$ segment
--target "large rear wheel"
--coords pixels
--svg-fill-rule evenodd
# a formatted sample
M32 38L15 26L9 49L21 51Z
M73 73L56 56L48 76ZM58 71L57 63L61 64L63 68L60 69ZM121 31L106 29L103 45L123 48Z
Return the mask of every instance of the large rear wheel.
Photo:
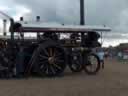
M60 74L63 73L64 70L66 66L65 61L65 54L63 48L59 47L61 46L57 46L51 45L53 46L43 46L39 48L37 61L39 70L38 71L40 75L45 76L55 76Z

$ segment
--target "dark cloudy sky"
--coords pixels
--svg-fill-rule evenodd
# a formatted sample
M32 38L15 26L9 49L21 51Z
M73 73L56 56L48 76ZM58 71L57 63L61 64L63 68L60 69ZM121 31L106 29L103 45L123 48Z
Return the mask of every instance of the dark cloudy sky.
M40 15L41 17L41 21L46 22L56 22L68 24L79 24L79 1L81 0L1 0L0 3L0 10L1 10L12 16L17 20L18 20L20 16L24 16L26 19L35 20L36 15ZM104 46L120 44L118 43L123 42L128 42L128 0L85 0L85 12L86 24L91 25L104 25L108 26L112 28L112 32L110 33L105 33L103 34L104 40Z

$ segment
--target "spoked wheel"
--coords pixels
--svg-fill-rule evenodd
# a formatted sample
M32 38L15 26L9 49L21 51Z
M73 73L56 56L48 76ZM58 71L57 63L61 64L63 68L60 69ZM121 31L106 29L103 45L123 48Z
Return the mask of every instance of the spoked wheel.
M81 54L79 53L73 53L71 57L71 58L70 62L69 67L72 72L81 72L83 68L82 65L82 61Z
M0 77L4 78L8 78L12 77L13 73L12 72L12 66L11 68L12 64L11 66L12 63L13 62L9 60L8 56L6 56L4 52L0 51Z
M61 74L64 70L66 65L65 62L65 55L64 50L60 47L54 46L50 46L48 47L44 47L39 50L38 57L39 72L40 75L45 76L55 76Z
M84 69L87 74L91 75L95 75L100 69L100 61L97 55L96 55L92 53L88 54L86 58L87 58L87 61L85 65L84 63Z

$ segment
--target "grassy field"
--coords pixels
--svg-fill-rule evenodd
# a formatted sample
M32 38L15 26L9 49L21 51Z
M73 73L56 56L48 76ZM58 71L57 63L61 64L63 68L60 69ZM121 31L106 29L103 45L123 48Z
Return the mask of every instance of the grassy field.
M115 60L106 60L105 63L105 69L100 71L97 75L93 76L89 76L83 72L81 73L77 73L77 74L70 72L65 72L65 73L64 77L52 78L33 78L18 80L0 80L0 96L128 96L128 64L125 63L125 64L118 62Z

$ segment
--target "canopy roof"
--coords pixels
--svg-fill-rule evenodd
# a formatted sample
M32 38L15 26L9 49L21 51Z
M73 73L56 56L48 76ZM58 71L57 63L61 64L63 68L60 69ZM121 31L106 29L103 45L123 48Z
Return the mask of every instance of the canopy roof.
M84 26L80 25L67 25L53 24L39 23L34 24L22 23L15 23L14 26L15 27L14 30L16 32L60 32L64 33L77 32L91 32L98 31L102 31L107 32L112 30L108 27L98 26L94 26L82 25Z

